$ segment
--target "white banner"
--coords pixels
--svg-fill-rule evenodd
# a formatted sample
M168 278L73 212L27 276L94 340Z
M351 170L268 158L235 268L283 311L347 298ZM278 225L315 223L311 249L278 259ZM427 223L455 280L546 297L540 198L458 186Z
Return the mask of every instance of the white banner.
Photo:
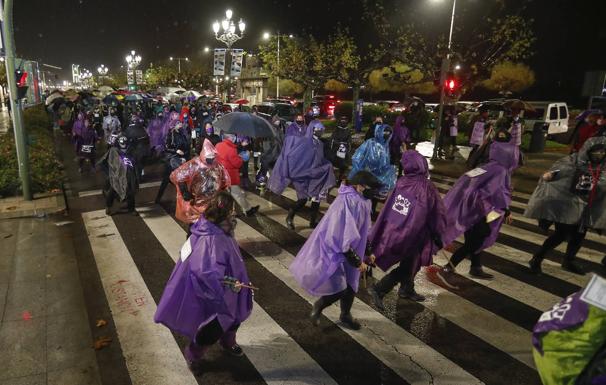
M144 81L143 74L142 70L137 70L135 71L136 77L136 83L139 84L144 84Z
M215 49L214 52L214 71L213 75L216 76L223 76L225 72L225 71L226 49L222 48L224 49Z
M73 64L72 65L72 82L75 86L76 85L80 83L80 74L79 65Z
M136 84L135 83L134 71L132 69L128 69L127 72L127 81L128 85Z
M231 51L232 56L231 67L230 75L233 77L238 77L241 75L243 60L243 56L244 54L243 49L232 49L232 53Z

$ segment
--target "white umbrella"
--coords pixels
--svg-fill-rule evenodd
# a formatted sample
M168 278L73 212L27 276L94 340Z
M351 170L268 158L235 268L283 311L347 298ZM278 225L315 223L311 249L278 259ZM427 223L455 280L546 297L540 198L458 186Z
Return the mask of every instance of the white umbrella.
M180 94L181 97L193 97L196 99L197 99L202 96L202 94L196 91L192 90L188 90Z
M50 105L57 99L65 97L59 92L54 92L46 98L45 103L46 105Z
M102 95L106 95L111 93L115 90L111 87L107 86L102 86L98 88L98 89Z

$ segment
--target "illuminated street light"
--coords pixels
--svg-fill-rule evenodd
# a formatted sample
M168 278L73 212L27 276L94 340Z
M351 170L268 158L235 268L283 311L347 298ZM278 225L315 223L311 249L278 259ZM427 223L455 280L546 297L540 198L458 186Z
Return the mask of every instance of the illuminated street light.
M169 61L177 60L178 64L178 72L180 75L181 71L181 60L185 61L189 61L189 58L187 57L182 58L180 57L172 57L172 55L169 59L171 60Z
M279 74L280 68L280 46L281 40L283 37L294 38L294 34L282 35L281 35L279 31L276 36L277 38L277 71ZM279 76L276 76L276 98L279 98L280 86L280 80ZM264 32L263 35L263 39L268 41L271 36L272 35L268 32Z
M241 18L237 24L239 35L236 31L236 25L232 19L233 13L229 8L225 13L226 17L220 23L218 20L213 23L212 27L215 34L216 39L224 43L229 48L237 41L243 37L246 26L245 22ZM221 28L223 33L220 34Z
M108 74L109 68L102 64L97 68L97 71L100 76L104 76Z
M125 59L129 68L134 69L140 65L142 59L140 55L137 55L135 51L133 49L126 57Z

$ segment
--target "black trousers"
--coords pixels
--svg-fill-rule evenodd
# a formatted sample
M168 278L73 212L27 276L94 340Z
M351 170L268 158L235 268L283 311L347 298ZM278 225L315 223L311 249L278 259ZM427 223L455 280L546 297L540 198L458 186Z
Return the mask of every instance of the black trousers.
M341 315L345 315L350 314L351 309L355 297L355 293L353 289L349 286L344 290L334 294L320 297L316 302L314 306L321 311L327 307L331 305L337 301L340 301Z
M234 325L228 331L224 331L216 317L215 319L199 329L195 337L195 343L200 346L209 346L214 344L221 339L225 339L231 337L232 333L235 343L235 334L240 325L238 324Z
M565 256L565 260L572 261L576 256L586 235L586 231L579 232L579 225L574 225L559 223L555 222L555 232L545 240L542 246L535 255L535 258L542 260L548 252L560 245L563 241L568 241Z
M106 207L111 208L115 200L118 196L117 192L112 188L108 180L106 183L105 193ZM134 194L129 193L126 197L128 211L131 212L135 210L135 198Z
M161 185L160 186L156 197L156 201L159 201L162 197L167 187L170 182L170 176L172 172L172 168L168 162L163 162L163 168Z
M491 231L488 223L486 223L486 218L484 217L469 230L464 234L465 240L464 245L457 250L451 257L450 262L453 266L457 266L465 257L470 256L472 267L481 267L481 263L479 250Z

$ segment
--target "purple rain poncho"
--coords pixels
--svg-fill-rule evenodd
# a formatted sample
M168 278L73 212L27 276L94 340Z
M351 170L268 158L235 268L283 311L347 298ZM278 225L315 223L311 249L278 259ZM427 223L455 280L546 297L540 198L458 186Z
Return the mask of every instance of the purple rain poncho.
M216 225L201 217L191 228L192 234L187 241L191 246L191 253L183 262L184 254L177 262L163 292L154 317L155 322L161 323L173 331L181 334L193 340L198 330L216 318L225 332L233 326L238 325L248 318L251 313L253 304L252 291L243 287L240 292L236 293L222 283L225 276L233 277L243 283L250 283L237 242Z
M97 139L97 135L96 131L93 127L89 122L90 121L84 120L84 126L80 133L74 136L74 140L77 151L77 155L81 157L88 157L92 156L95 152L95 143Z
M366 141L357 149L352 157L352 168L348 178L352 178L358 171L367 170L373 174L381 183L383 187L380 192L386 193L394 188L396 179L396 171L393 165L390 164L389 139L386 141L383 137L383 132L389 126L385 125L380 125L375 128L375 137Z
M344 253L352 249L360 256L364 256L367 239L371 223L370 213L371 209L371 202L362 197L353 187L342 184L339 189L337 196L316 228L307 240L297 255L289 270L301 287L314 296L321 296L333 294L343 291L349 286L356 292L358 291L360 271L347 262Z
M417 261L413 265L413 272L418 271L421 266L427 266L431 264L433 255L439 250L432 240L432 235L442 235L445 229L446 211L438 190L428 178L429 174L427 160L415 150L407 150L402 156L401 161L405 175L398 179L394 190L386 201L382 210L370 233L369 239L372 251L376 258L376 264L385 271L405 258L413 258Z
M306 129L305 125L301 126L300 126L295 122L291 122L287 127L286 129L285 136L294 136L301 137L305 136L308 126Z
M285 137L281 153L276 162L270 177L268 186L271 191L280 195L291 182L296 191L298 199L315 198L327 194L329 189L336 185L336 181L332 165L324 156L323 142L313 136L313 126L311 122L304 137L292 135Z
M470 229L477 223L485 218L492 210L502 214L508 209L511 199L511 174L518 165L519 157L519 150L517 146L509 143L492 142L490 149L490 161L481 167L473 170L459 178L453 187L443 198L447 216L446 223L446 230L442 237L443 245L449 245L458 237ZM479 250L489 247L495 242L504 219L504 215L490 223L491 232ZM486 170L483 174L473 177L467 175L476 170Z
M164 145L166 138L166 134L163 130L164 125L165 121L164 117L158 116L156 118L152 119L147 127L147 132L149 136L151 149L157 154L160 154L164 149Z
M409 128L405 126L404 122L405 118L401 115L396 118L395 124L393 130L393 136L389 142L390 154L401 154L401 148L402 144L406 143L410 143L410 133Z
M79 114L78 112L77 118L74 122L72 126L72 135L74 138L78 136L82 136L85 129L85 117L84 113L80 112Z

